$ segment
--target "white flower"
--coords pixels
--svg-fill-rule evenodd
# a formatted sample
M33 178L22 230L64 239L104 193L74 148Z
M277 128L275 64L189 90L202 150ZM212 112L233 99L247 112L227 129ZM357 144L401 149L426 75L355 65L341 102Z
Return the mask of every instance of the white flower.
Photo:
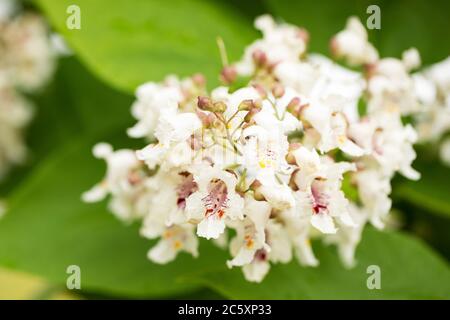
M323 152L327 152L333 149L338 148L344 152L352 156L360 156L364 154L364 150L353 142L349 137L347 131L350 124L348 119L343 111L342 107L346 102L344 97L333 95L328 96L325 99L321 97L321 89L315 88L315 93L308 105L303 108L301 115L320 135L319 150Z
M148 209L143 221L141 231L141 235L151 239L160 236L166 227L176 224L184 223L188 221L188 217L185 211L186 205L186 199L193 193L198 190L198 185L194 182L192 174L186 171L174 171L168 172L160 171L148 179L145 184L150 195L148 198Z
M422 112L415 115L417 132L421 141L437 142L444 134L450 130L450 57L438 63L437 63L421 72L414 75L414 80L416 95L422 105Z
M245 204L244 213L246 217L243 221L237 221L235 228L237 232L237 236L230 241L230 249L233 259L228 261L227 262L228 267L241 266L248 264L252 262L257 251L264 248L268 248L265 237L265 230L271 210L270 205L264 201L257 201L249 196L245 198Z
M108 168L104 181L84 195L85 200L97 201L111 194L111 210L122 219L141 219L141 236L159 241L148 253L148 258L157 263L167 263L175 259L180 250L198 256L198 238L206 238L222 248L228 248L232 257L225 263L229 268L240 267L246 279L253 282L262 282L273 263L289 263L294 256L301 265L315 267L320 263L313 251L312 239L336 245L343 264L350 267L355 264L355 252L367 222L382 229L391 209L391 180L397 172L411 179L418 179L420 174L411 167L416 155L412 145L419 139L413 125L417 124L422 140L437 139L450 127L450 88L446 62L411 75L410 71L420 66L420 57L415 49L405 51L401 60L392 58L379 59L377 52L367 39L367 33L357 18L349 18L345 30L337 34L332 42L333 53L354 65L364 65L363 71L353 71L319 55L305 55L307 34L304 30L285 24L277 24L269 15L257 18L256 25L264 36L247 47L242 61L226 66L220 77L230 87L220 86L208 93L202 77L197 75L183 80L171 76L162 84L148 83L138 89L133 113L139 122L128 131L131 136L154 139L150 145L136 152L129 150L112 151L111 145L99 144L94 151L95 156L106 159ZM239 88L234 76L248 76L247 84ZM404 125L402 115L413 115L412 124ZM446 143L441 150L445 158L449 152Z
M403 61L393 58L384 58L371 67L368 82L368 90L371 96L368 104L368 108L370 112L381 110L387 111L393 113L409 114L418 111L419 105L415 92L413 78L409 75L407 67Z
M310 217L304 207L304 202L302 198L302 193L298 192L296 194L296 206L282 213L282 219L285 225L286 231L294 249L296 257L299 263L304 266L311 266L313 267L319 265L319 262L315 256L311 244L312 227L310 221Z
M103 200L109 194L113 195L110 202L110 209L119 218L123 220L129 220L146 213L145 210L137 210L141 207L136 200L143 196L145 200L145 187L143 181L145 174L142 164L136 157L134 151L125 149L114 151L110 145L105 143L99 143L94 147L93 152L95 157L105 160L107 165L107 171L103 180L81 196L84 202L95 202Z
M166 109L161 111L157 126L155 130L155 136L158 140L158 144L152 144L141 150L136 153L138 159L145 161L149 168L153 169L162 162L164 158L171 150L175 145L175 149L180 148L184 155L190 155L190 149L188 146L188 140L194 132L202 127L201 121L198 119L197 115L190 113L176 113L176 111L172 109ZM175 150L176 154L180 154L179 150ZM187 158L183 163L190 160ZM176 163L176 158L174 162Z
M135 138L146 137L152 137L155 129L158 123L159 117L161 110L178 108L178 104L182 99L182 95L179 87L160 84L151 82L139 86L136 91L136 100L132 106L132 114L138 121L132 128L128 129L128 135Z
M272 17L264 15L256 19L255 24L256 28L260 30L263 34L263 38L254 42L253 44L246 48L244 56L240 62L236 64L236 68L239 74L246 75L251 75L255 70L255 63L262 63L268 65L279 65L286 61L298 61L300 57L306 50L307 33L303 30L294 26L286 24L276 24ZM255 58L255 53L259 55Z
M355 205L351 204L349 210L350 215L355 222L355 226L351 227L344 225L340 225L340 232L330 235L326 238L326 242L336 244L337 246L339 255L344 265L349 268L353 267L356 263L355 258L355 250L361 239L362 233L367 219L367 215L365 211L359 208Z
M415 48L411 48L403 52L402 57L402 61L406 69L409 71L413 69L418 68L421 64L421 60L420 55L417 49Z
M291 207L294 202L292 191L286 184L292 170L286 161L286 156L289 148L287 137L276 128L273 130L268 130L255 124L244 130L243 135L245 143L243 147L244 159L244 163L246 170L246 176L248 179L248 186L256 180L262 185L257 189L275 209L283 209Z
M190 253L193 257L198 257L198 239L194 233L194 226L190 224L184 224L182 225L176 225L168 227L163 233L161 238L155 246L149 250L147 256L152 261L159 264L165 264L175 259L177 255L181 250Z
M269 248L262 248L256 252L254 258L250 264L246 264L242 268L245 278L249 281L260 283L262 281L269 271L270 267L270 263L288 263L292 258L292 248L290 240L285 228L279 223L269 219L266 229L266 241Z
M354 176L358 187L359 197L364 207L370 221L376 228L381 229L385 226L383 221L389 212L391 207L392 202L388 195L391 193L390 177L375 169L359 170Z
M34 14L27 13L18 16L11 20L2 31L0 38L3 43L4 49L3 56L0 62L0 69L4 68L8 73L14 84L18 86L22 89L30 92L38 89L48 81L54 70L55 66L55 56L53 52L47 27L42 18Z
M301 129L302 126L299 120L289 112L287 110L288 105L295 99L300 100L300 95L290 88L286 88L284 95L280 98L275 100L275 98L270 94L267 99L263 100L261 111L256 114L253 119L260 126L271 131L280 131L285 134Z
M337 231L334 223L334 218L338 218L343 223L349 226L354 224L348 212L348 207L349 203L341 189L341 183L343 173L350 170L355 170L354 165L345 162L335 163L324 157L320 159L315 151L308 151L306 148L302 147L292 152L300 169L295 175L295 180L296 184L299 188L297 199L297 205L299 209L306 212L306 214L311 216L311 224L323 233L334 233Z
M417 141L417 134L413 127L410 125L403 126L400 119L396 117L394 118L389 115L378 118L379 125L373 137L374 151L372 154L374 158L378 161L386 175L392 175L395 171L399 171L404 176L415 181L420 178L420 174L410 166L415 158L417 157L412 145Z
M350 17L347 21L345 29L337 34L336 34L331 43L331 47L334 55L339 58L345 58L350 65L357 65L373 63L378 60L378 53L374 47L368 41L368 37L367 32L361 22L357 17Z
M310 93L317 80L320 75L319 71L316 66L309 62L287 61L277 65L274 71L275 76L279 79L281 83L285 86L293 89L304 96Z
M207 166L194 173L194 180L198 186L198 191L195 192L186 199L186 212L189 218L198 221L197 234L201 237L217 239L225 230L225 220L228 219L234 220L243 218L244 199L234 191L238 180L232 174L215 167L209 167Z
M2 85L0 80L0 158L0 177L4 175L13 164L20 164L26 159L27 149L24 142L23 131L24 127L28 124L31 119L33 112L32 105L13 88L7 85Z
M19 164L26 160L27 150L24 140L24 129L31 119L33 112L31 104L23 94L22 90L31 93L39 89L48 81L53 72L55 63L55 56L51 49L48 29L42 18L35 14L20 12L20 6L14 1L1 0L0 5L0 41L1 45L0 54L0 179L6 174L12 165Z

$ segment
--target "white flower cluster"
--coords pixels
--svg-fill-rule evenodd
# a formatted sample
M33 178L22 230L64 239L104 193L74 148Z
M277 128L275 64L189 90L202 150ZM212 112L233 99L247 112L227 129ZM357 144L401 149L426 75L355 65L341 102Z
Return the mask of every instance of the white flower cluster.
M26 153L26 148L23 138L23 130L30 120L32 115L32 109L31 104L23 94L35 91L47 82L53 71L55 61L46 24L38 15L29 13L19 13L15 1L7 0L0 0L0 177L5 174L11 165L22 162Z
M364 65L363 72L351 71L320 55L307 54L308 34L305 30L286 24L276 24L269 15L256 19L256 26L264 36L248 47L241 61L225 67L221 75L224 85L207 93L204 79L198 75L181 81L171 76L163 84L148 83L138 87L132 112L139 122L127 132L132 137L144 137L155 141L141 150L113 150L109 144L101 143L95 146L94 155L107 161L107 173L103 180L82 196L85 201L94 202L111 195L110 210L122 220L142 219L141 235L159 241L148 253L149 260L162 264L173 260L181 250L198 256L198 238L213 239L218 245L229 248L231 258L226 262L229 267L241 267L248 281L260 282L268 272L271 263L287 263L295 256L303 266L317 266L319 262L311 249L310 238L321 238L328 243L336 244L343 262L350 267L354 262L354 252L365 224L369 222L378 228L383 228L385 219L390 210L391 179L397 171L411 180L421 176L410 166L416 155L412 145L418 138L413 126L403 124L401 116L420 107L410 70L418 66L419 58L416 50L406 51L402 60L392 58L380 59L376 50L368 41L366 32L357 18L350 18L347 27L332 39L333 54L355 65ZM237 86L245 78L246 85Z
M433 65L421 72L418 72L413 75L417 96L421 104L421 109L415 116L416 126L419 136L419 141L428 142L441 143L441 157L444 163L450 166L450 138L448 134L450 133L450 56L443 61Z

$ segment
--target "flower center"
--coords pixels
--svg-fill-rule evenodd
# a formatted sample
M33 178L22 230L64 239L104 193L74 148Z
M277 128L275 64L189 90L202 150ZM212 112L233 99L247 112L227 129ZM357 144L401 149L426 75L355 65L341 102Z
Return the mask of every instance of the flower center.
M196 183L193 179L193 175L189 173L185 172L179 174L184 177L183 178L183 179L177 190L177 197L178 195L177 202L178 208L183 209L184 211L186 204L186 200L190 195L196 191L197 191L198 187Z
M260 249L255 252L254 260L257 261L262 262L267 261L268 257L267 252L265 249Z
M224 211L227 207L228 198L227 195L227 189L226 185L221 179L216 179L211 181L208 187L208 195L202 199L204 202L206 210L204 215L207 217L214 215L217 215L220 219L224 215Z
M315 214L317 214L326 210L327 210L328 203L326 194L322 191L323 189L323 183L325 183L321 180L315 180L312 184L311 188L312 196L312 207Z

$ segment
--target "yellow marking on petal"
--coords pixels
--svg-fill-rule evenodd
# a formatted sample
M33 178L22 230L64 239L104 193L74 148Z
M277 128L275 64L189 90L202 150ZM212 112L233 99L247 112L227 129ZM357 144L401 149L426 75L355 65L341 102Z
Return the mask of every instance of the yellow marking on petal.
M248 235L244 238L246 243L246 247L249 249L251 249L254 245L254 240Z
M183 245L181 241L177 240L173 242L175 243L173 244L175 249L179 249L182 248Z
M173 233L170 231L165 231L163 234L163 238L167 239L171 237L172 237Z
M305 240L305 244L310 247L311 245L310 239L308 238L306 239Z
M397 113L399 110L399 108L397 104L393 103L389 103L387 107L388 111L392 113Z
M341 144L345 143L345 142L347 138L345 135L342 135L338 136L338 143Z
M259 166L262 168L265 168L266 166L266 162L264 160L260 160L259 162Z

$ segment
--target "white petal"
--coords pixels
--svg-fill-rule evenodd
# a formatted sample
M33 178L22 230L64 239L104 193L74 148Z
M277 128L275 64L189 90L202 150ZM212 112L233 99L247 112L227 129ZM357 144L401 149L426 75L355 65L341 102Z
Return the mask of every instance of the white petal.
M319 262L315 256L310 243L309 239L303 238L296 242L296 253L297 259L301 265L314 267L319 265Z
M99 143L95 145L93 149L93 153L96 158L105 159L114 153L111 145L107 143Z
M332 234L336 233L337 229L336 229L334 224L333 219L329 214L325 213L318 213L313 215L311 218L311 224L316 228L323 233L328 234Z
M214 239L218 239L220 235L224 232L225 226L224 220L215 216L211 216L209 217L204 219L198 224L197 229L197 235L204 238L209 239L213 238Z
M148 251L147 257L152 261L159 264L165 264L175 259L178 251L171 245L170 241L165 240L163 239L158 242L152 249Z
M252 263L244 266L243 267L243 272L246 279L247 280L253 282L260 283L264 278L266 276L270 269L270 265L268 262L264 261L260 262L261 261L256 261Z
M82 196L82 200L89 203L94 202L100 201L105 198L108 192L107 188L102 184L98 184L88 191L83 193Z

